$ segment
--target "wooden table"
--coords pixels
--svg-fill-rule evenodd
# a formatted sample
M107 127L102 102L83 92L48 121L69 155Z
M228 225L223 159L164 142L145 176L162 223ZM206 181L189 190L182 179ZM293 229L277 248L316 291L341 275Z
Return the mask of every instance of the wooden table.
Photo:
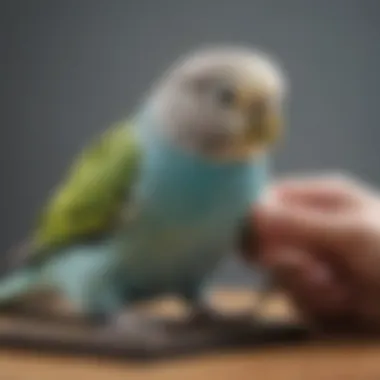
M250 352L199 356L172 360L151 364L128 364L96 359L54 357L35 353L0 351L0 380L17 380L21 379L34 380L70 379L113 380L119 379L148 380L195 379L199 380L215 378L219 380L224 379L264 379L269 380L273 379L310 380L316 379L333 380L348 380L355 379L380 380L380 345L357 343L347 343L333 346L326 344L298 346L297 347L267 348ZM223 292L218 295L219 300L230 308L238 308L243 305L249 300L249 296L241 292ZM287 316L291 314L288 303L282 298L275 298L266 306L265 313L270 317Z

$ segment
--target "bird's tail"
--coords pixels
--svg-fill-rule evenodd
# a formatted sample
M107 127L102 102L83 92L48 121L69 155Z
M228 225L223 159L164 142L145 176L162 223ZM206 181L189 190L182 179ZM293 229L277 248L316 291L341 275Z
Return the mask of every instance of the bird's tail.
M15 271L0 278L0 311L3 306L7 306L8 304L13 302L21 297L29 291L35 282L36 276L37 276L35 268L29 267L27 266Z
M10 303L13 304L18 299L28 292L35 282L37 273L37 267L27 260L31 249L29 242L25 242L9 250L5 256L5 270L0 276L0 310L7 307Z

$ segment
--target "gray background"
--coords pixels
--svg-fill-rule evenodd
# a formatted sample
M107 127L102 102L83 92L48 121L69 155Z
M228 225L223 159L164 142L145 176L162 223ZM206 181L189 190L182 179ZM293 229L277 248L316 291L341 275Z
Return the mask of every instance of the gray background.
M89 137L130 112L154 79L178 55L203 43L228 42L257 45L275 54L282 62L291 80L292 96L289 108L289 134L284 146L276 157L276 174L298 171L329 169L349 171L376 185L380 183L379 159L380 61L380 2L376 0L185 0L23 0L1 0L0 5L0 157L1 173L0 220L1 228L0 253L4 251L27 234L37 212L50 190L59 180L70 161ZM230 262L219 276L222 280L243 282L247 279L239 265Z

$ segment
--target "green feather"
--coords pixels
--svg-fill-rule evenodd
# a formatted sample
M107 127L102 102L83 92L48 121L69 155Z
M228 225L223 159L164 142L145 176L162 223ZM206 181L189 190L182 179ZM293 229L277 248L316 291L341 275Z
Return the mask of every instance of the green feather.
M111 230L117 221L126 196L131 189L138 169L140 150L130 123L122 122L107 130L106 132L84 149L72 166L66 178L57 190L40 215L35 233L32 237L33 249L32 257L40 257L54 248L58 248L85 238L93 237Z

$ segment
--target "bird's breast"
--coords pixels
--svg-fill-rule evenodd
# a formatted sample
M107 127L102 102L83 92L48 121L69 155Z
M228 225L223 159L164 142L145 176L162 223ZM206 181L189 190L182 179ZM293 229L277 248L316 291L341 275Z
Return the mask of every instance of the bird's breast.
M253 161L224 163L212 162L167 146L161 146L156 142L147 152L142 164L141 173L136 191L137 196L138 220L136 224L151 241L176 240L188 245L191 241L195 245L215 239L220 241L223 236L227 236L231 234L239 221L246 213L250 204L258 195L262 186L262 167L260 162Z
M128 244L133 257L129 256L129 266L133 262L136 276L140 278L154 277L169 278L175 275L181 276L186 272L202 271L215 265L232 245L239 222L245 215L250 204L258 194L261 183L260 163L255 162L233 163L211 163L198 157L189 155L175 149L159 148L156 143L148 150L144 158L136 189L136 216L129 229Z

